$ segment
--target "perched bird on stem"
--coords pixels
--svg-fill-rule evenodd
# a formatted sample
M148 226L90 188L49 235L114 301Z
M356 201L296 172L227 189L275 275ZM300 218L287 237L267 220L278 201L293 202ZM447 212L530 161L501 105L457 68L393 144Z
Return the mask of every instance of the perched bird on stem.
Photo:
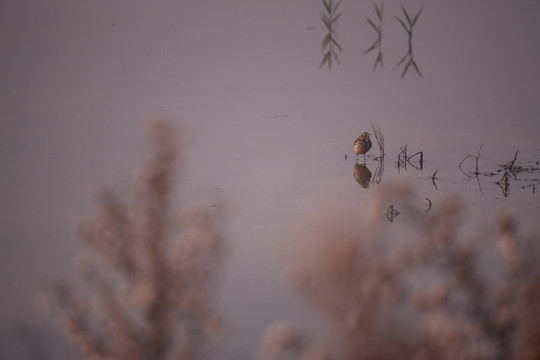
M372 143L370 139L370 135L368 132L364 132L355 140L354 145L354 150L358 160L358 156L362 154L364 155L364 162L365 160L366 154L370 149L372 147Z

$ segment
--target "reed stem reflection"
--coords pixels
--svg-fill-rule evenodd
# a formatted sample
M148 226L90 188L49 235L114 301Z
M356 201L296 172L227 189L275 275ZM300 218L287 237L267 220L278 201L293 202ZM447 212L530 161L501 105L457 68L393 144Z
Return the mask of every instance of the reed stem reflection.
M342 47L337 40L336 28L338 20L342 14L342 12L338 12L340 2L334 3L333 0L322 0L325 11L321 14L321 18L327 30L327 34L323 39L321 43L321 51L324 52L324 57L319 67L323 67L326 63L328 70L331 70L333 59L339 64L340 62L338 56L337 50L342 51Z
M396 18L408 34L408 49L406 53L396 66L398 67L405 62L405 65L401 75L403 79L407 73L412 67L422 79L422 75L417 64L414 59L413 54L412 40L413 34L413 29L420 15L423 10L422 6L413 18L408 13L406 9L402 5L402 9L404 16L404 20L396 16Z
M383 57L381 48L382 44L382 25L384 6L382 3L379 8L375 2L374 6L377 17L377 24L367 16L365 22L371 26L377 34L377 38L373 43L368 49L364 51L364 54L368 54L374 50L377 50L377 56L374 65L373 70L376 71L379 65L382 71L383 67Z

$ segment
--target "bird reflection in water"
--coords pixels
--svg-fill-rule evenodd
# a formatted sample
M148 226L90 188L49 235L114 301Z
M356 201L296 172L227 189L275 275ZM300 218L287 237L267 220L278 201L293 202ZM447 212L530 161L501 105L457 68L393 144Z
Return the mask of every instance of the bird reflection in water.
M359 164L357 161L354 167L354 176L355 180L359 183L362 188L369 188L369 186L372 176L372 174L368 167L364 164Z

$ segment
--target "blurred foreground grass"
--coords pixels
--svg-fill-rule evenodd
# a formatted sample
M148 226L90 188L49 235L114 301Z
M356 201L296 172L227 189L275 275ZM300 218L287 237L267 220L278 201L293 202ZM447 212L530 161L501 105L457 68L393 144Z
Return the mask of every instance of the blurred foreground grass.
M496 221L493 232L487 235L462 237L462 206L455 197L448 197L426 214L424 203L406 184L396 184L376 191L365 218L359 213L338 219L330 213L325 221L315 221L306 232L309 246L297 262L292 280L308 305L330 318L341 339L340 350L322 348L317 329L307 329L284 320L269 325L258 346L258 357L269 359L540 359L540 283L538 238L522 237L513 218L505 215ZM79 262L80 283L57 282L53 287L48 307L86 359L231 359L214 341L222 336L225 325L215 310L216 286L226 258L226 208L221 205L195 208L176 205L175 176L181 170L186 150L185 129L176 133L169 124L160 121L151 132L149 155L127 199L121 199L114 191L104 190L99 193L96 212L81 228L81 236L95 252L92 259ZM389 236L388 227L396 225L387 221L385 215L388 204L395 204L401 210L400 221L408 230Z

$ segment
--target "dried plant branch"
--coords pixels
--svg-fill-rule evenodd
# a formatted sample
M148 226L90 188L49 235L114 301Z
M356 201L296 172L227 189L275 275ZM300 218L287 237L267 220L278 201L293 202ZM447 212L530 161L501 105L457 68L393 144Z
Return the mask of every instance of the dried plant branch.
M465 156L459 164L458 167L464 175L470 178L478 177L479 173L479 160L483 144L483 142L481 142L478 152L476 156L469 154L465 155ZM462 165L463 164L465 160L466 160L470 158L474 158L476 167L475 168L475 172L471 175L467 173L463 170Z
M504 197L508 197L510 188L509 177L509 170L505 171L501 179L495 183L501 188L501 189L503 193Z
M400 147L400 153L398 154L397 163L398 173L402 167L403 168L406 169L408 164L419 170L423 170L423 163L424 161L423 156L423 152L421 151L417 152L410 156L408 156L407 151L407 145ZM418 166L414 164L411 160L415 158L416 157L418 157Z
M394 205L390 205L387 210L386 212L386 216L389 221L392 222L393 222L394 218L398 216L400 213L394 207Z
M380 213L359 229L357 215L339 222L322 223L309 237L310 244L319 244L311 253L302 252L303 263L295 278L304 297L335 322L345 343L349 345L343 358L366 359L424 358L429 359L537 359L540 355L538 337L540 333L540 249L537 245L538 238L527 239L519 236L514 218L505 216L498 220L498 232L485 238L462 238L460 230L462 207L455 197L449 197L427 213L414 193L407 187L400 185L377 194L374 202ZM405 225L411 232L391 233L397 237L388 238L381 217L390 220L396 205L392 205L385 211L376 204L390 203L399 205L403 217L398 225ZM494 253L492 237L496 239L497 248ZM489 263L489 269L485 269L485 260Z
M504 169L513 173L517 172L518 169L516 168L514 168L515 161L516 161L519 150L518 152L517 150L512 161L508 162L507 164L503 165L503 169Z
M222 226L224 213L217 207L185 209L179 220L173 201L176 169L184 154L186 142L184 137L177 136L168 123L158 122L154 128L151 136L149 156L133 193L133 198L128 201L119 199L113 191L105 190L99 194L97 214L82 226L80 235L92 248L97 256L85 269L86 291L76 291L75 286L64 283L54 286L53 293L58 305L58 315L69 337L73 339L82 353L90 359L140 359L205 358L220 319L213 309L216 278L223 263L225 246Z
M436 179L436 175L438 171L438 169L436 169L432 176L432 183L436 190L437 192L438 190L438 188L435 181Z
M425 199L428 203L428 208L424 211L427 213L430 209L431 211L432 205L432 203L430 199L426 198Z
M420 170L424 169L423 168L423 152L421 151L412 155L407 158L407 162L414 167ZM419 166L414 165L411 161L414 157L415 157L418 156L419 158Z

